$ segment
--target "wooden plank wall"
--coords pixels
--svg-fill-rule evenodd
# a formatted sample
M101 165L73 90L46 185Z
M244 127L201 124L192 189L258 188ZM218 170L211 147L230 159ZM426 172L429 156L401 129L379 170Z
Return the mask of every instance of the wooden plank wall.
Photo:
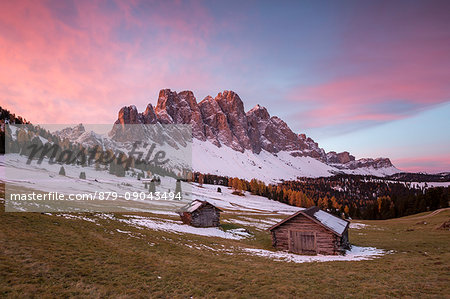
M339 252L338 243L340 242L339 237L334 234L320 225L311 220L300 214L272 230L272 242L274 247L280 250L289 250L289 230L294 230L316 232L317 253L322 254L338 254Z
M212 206L207 205L197 210L192 213L192 218L191 225L198 227L208 227L215 226L213 227L219 226L220 222L220 214L219 210L218 210Z
M190 225L191 223L191 214L187 212L183 212L180 216L181 219L183 223L188 224Z

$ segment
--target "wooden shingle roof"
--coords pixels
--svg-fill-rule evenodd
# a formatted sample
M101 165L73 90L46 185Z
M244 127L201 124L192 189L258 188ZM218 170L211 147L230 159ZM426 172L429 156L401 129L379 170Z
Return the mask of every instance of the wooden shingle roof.
M211 205L212 206L218 210L222 212L222 210L209 203L208 201L204 200L203 201L201 200L195 199L197 200L194 200L188 204L184 206L177 211L178 213L182 213L186 212L188 213L192 213L197 210L207 205Z
M346 231L348 227L350 222L346 220L340 218L321 210L318 207L314 206L297 212L278 223L269 228L270 231L297 216L301 214L322 226L328 230L339 236L341 236Z

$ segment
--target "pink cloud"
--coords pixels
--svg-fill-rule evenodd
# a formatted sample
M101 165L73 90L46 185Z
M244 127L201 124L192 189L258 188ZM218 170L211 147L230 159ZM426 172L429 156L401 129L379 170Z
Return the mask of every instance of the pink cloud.
M450 87L441 72L438 58L433 64L422 63L423 71L415 71L404 67L401 73L398 69L388 68L380 71L367 69L365 74L359 74L343 75L342 77L312 86L300 87L293 90L289 96L291 100L303 102L313 101L315 107L303 114L306 124L311 127L323 126L363 120L388 121L403 118L409 115L402 112L417 112L417 110L409 111L394 111L389 108L389 102L395 106L396 101L408 102L414 107L418 108L438 104L449 100ZM376 106L383 103L384 111L376 111ZM448 69L446 78L450 77L450 71Z
M401 14L396 14L386 5L370 5L364 8L360 7L347 24L338 35L338 46L330 52L329 56L317 63L313 77L319 77L314 84L300 85L292 89L288 96L289 100L314 104L312 108L301 113L299 118L305 127L317 127L348 123L355 123L362 120L382 122L403 118L415 113L422 108L441 103L449 100L450 88L448 81L450 77L450 38L445 10L435 5L422 3L420 11L405 8ZM389 104L399 102L410 103L410 107L400 110L390 109Z
M74 1L75 9L69 9L70 18L64 15L65 11L54 11L50 2L36 1L1 1L0 6L0 87L2 104L35 123L84 123L112 122L121 106L141 101L144 108L151 98L155 99L159 89L169 87L195 88L200 85L211 83L214 79L205 72L213 58L208 62L199 62L195 66L188 63L201 61L207 54L207 41L213 27L211 18L203 7L196 2L191 5L188 15L184 4L177 2L167 5L156 2L157 7L143 11L145 18L133 18L134 11L143 12L139 2L117 1L118 8L112 8L105 12L103 1ZM125 41L117 37L121 30L127 35L127 29L132 29L130 39Z
M450 171L450 155L445 155L443 156L422 156L406 158L399 158L392 161L396 167L404 171L411 172L424 172L433 173L446 172Z

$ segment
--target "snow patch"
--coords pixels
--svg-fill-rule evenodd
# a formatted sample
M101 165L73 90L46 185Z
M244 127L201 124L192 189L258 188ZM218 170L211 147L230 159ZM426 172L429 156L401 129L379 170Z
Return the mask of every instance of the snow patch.
M379 249L372 247L368 247L352 246L351 250L347 251L345 255L321 255L311 256L299 255L291 253L285 252L275 252L267 250L250 248L242 248L243 251L251 255L264 257L279 261L298 263L313 262L347 261L354 261L369 260L380 257L386 254L392 253L391 251L387 251Z
M353 229L362 229L368 227L369 227L369 225L361 223L350 223L350 228Z
M50 215L59 216L67 219L78 220L82 220L94 223L96 223L96 220L91 218L79 215L73 214L61 214L57 213L55 214L45 213L46 215Z
M168 220L158 220L140 216L128 216L131 218L125 219L116 219L118 220L140 229L148 228L154 230L158 230L170 232L175 233L185 233L204 236L238 240L245 238L249 236L243 234L241 230L232 230L224 231L219 228L214 227L202 228L194 227L184 224L180 221Z

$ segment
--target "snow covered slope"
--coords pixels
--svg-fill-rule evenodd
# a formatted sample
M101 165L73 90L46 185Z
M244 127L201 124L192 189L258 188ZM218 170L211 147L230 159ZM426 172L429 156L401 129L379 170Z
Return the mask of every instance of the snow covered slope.
M390 163L386 163L383 159L369 159L351 160L346 163L328 163L312 156L298 154L298 150L281 150L275 153L262 149L258 152L249 149L238 151L229 146L215 144L209 140L201 140L196 138L188 139L165 138L171 142L162 142L157 149L162 150L170 157L166 166L177 173L185 169L190 169L207 174L213 174L250 180L254 178L269 183L276 183L282 180L294 180L300 177L326 177L341 173L363 175L372 175L382 177L394 174L400 171ZM117 135L95 133L91 131L86 131L83 125L79 125L53 133L62 139L67 138L72 142L81 144L88 148L97 145L104 149L110 149L114 151L131 152L131 141L125 141L121 142L114 139ZM130 127L141 126L143 131L151 131L162 124L152 124L150 125L130 125ZM17 127L10 126L14 140ZM106 132L110 125L101 125L101 130ZM168 127L162 131L169 133L170 125L164 125ZM151 137L147 137L142 140L150 141ZM146 150L138 148L138 151L146 152ZM42 143L48 142L42 139Z
M183 195L181 201L175 200L134 200L134 192L148 194L148 189L144 187L144 183L135 177L131 177L129 173L124 177L118 177L103 170L96 170L94 166L64 165L66 175L58 175L61 164L50 164L45 162L39 165L34 161L30 164L26 163L27 157L17 154L0 155L0 167L1 173L0 180L6 184L6 196L11 193L27 193L32 191L53 192L64 194L92 194L100 192L116 192L119 198L109 205L105 202L105 208L93 201L80 201L79 209L92 209L97 211L138 212L147 212L166 215L176 215L175 211L194 199L207 200L218 207L225 211L229 210L250 213L264 213L274 215L283 215L295 213L300 208L287 205L283 203L247 193L243 197L230 194L232 190L222 186L222 192L217 192L217 185L205 185L201 187L194 183L181 182ZM156 187L157 192L169 192L175 189L176 182L174 178L168 177L161 177L161 184ZM79 179L80 172L86 173L86 179ZM126 193L131 194L131 200L123 199Z
M247 150L242 153L226 146L220 148L208 141L202 141L195 139L192 147L193 155L192 161L194 170L204 173L214 174L241 178L249 180L256 178L268 183L278 181L281 179L287 180L299 177L325 177L340 173L367 175L373 175L381 177L399 172L398 168L392 167L383 167L377 168L371 167L355 168L357 169L338 168L324 163L311 157L295 157L291 155L291 152L281 151L275 154L263 150L258 154L251 151Z
M309 156L299 156L297 150L289 151L285 150L274 153L263 149L258 153L248 149L241 152L227 146L218 146L208 140L204 141L194 138L186 149L181 143L176 149L171 146L164 146L164 150L168 152L170 157L182 157L181 161L191 162L186 156L192 149L192 169L199 172L240 178L250 180L254 178L269 183L279 182L281 179L288 180L300 177L326 177L341 173L364 175L372 175L382 177L400 172L392 164L374 163L375 159L370 163L363 164L358 161L351 161L345 164L328 164L316 158ZM78 125L73 130L84 132L79 136L66 130L67 135L61 137L67 137L74 142L89 146L98 144L106 148L128 152L127 150L121 147L122 143L117 143L108 136L80 130ZM173 169L186 167L186 165L176 165L178 161L170 161L170 165ZM185 149L183 153L180 149Z

